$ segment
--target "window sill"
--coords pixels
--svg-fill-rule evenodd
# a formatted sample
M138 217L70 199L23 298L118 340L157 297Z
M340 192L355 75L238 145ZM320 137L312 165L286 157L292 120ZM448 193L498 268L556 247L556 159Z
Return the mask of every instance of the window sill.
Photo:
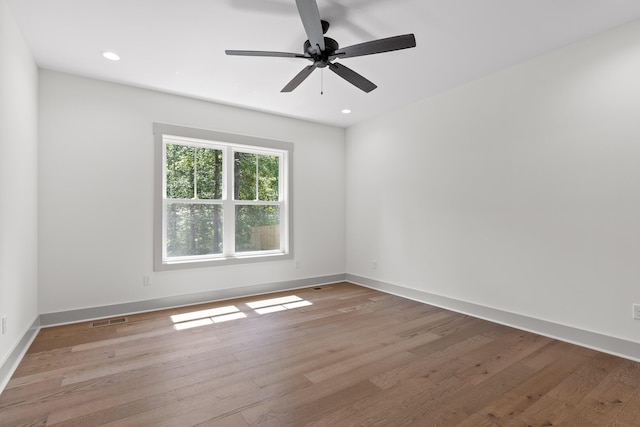
M233 265L251 264L263 262L268 262L292 260L294 256L290 253L275 253L277 254L251 255L224 258L197 260L190 260L167 262L154 265L154 271L166 271L186 269L197 268L217 267Z

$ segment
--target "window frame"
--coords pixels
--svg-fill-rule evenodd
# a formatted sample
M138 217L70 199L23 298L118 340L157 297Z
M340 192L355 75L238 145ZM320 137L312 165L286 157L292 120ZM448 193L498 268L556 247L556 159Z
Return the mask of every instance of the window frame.
M293 204L292 200L293 188L293 143L209 130L191 128L161 123L153 123L154 143L154 271L158 271L219 266L293 259ZM166 230L166 205L176 201L167 201L165 189L166 182L165 165L165 136L171 144L183 142L187 145L223 150L223 175L233 174L234 151L273 155L275 150L280 157L279 179L282 184L278 202L242 200L234 200L233 183L223 178L223 198L202 201L198 199L198 203L222 205L223 210L232 209L234 219L236 206L247 205L278 204L280 208L280 233L281 249L260 251L235 252L235 221L226 220L223 213L223 254L188 256L168 261L165 254Z

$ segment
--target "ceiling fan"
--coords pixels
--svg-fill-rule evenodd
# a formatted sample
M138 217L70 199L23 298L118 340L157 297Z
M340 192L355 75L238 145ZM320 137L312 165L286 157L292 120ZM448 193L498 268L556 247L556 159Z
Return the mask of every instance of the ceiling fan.
M300 71L280 92L291 92L297 87L317 68L328 68L342 78L367 93L375 89L376 85L351 69L339 63L331 62L336 59L349 58L416 47L415 35L408 34L375 40L341 48L335 40L324 36L329 27L329 22L320 19L319 9L315 0L296 0L297 8L308 38L304 45L302 54L285 52L236 50L225 50L226 55L279 57L290 58L300 58L309 60L313 63Z

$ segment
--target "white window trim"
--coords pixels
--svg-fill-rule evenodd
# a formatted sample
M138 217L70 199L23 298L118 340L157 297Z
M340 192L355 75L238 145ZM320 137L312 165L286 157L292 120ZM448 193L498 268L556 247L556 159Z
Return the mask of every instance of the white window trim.
M153 123L154 143L154 271L160 271L218 266L293 259L293 205L292 201L293 189L293 143L208 130L190 128L160 123ZM231 256L227 254L216 256L202 256L186 257L170 262L164 262L164 242L166 238L164 223L164 191L166 178L164 172L164 146L163 139L166 135L176 137L176 142L190 140L191 144L232 151L235 147L244 152L262 152L260 148L282 150L282 165L279 178L283 184L280 197L282 222L287 224L280 227L280 237L283 246L281 250L252 252L245 252ZM244 204L258 205L271 203L256 201L233 201L233 188L229 183L223 189L226 195L221 201L206 201L206 203L222 204L223 209L232 209L235 205ZM235 224L227 224L234 221L224 221L223 225L224 247L234 250L228 246L234 243ZM226 155L223 170L233 167L233 156ZM211 144L197 144L202 140L211 141ZM225 145L216 145L216 141Z

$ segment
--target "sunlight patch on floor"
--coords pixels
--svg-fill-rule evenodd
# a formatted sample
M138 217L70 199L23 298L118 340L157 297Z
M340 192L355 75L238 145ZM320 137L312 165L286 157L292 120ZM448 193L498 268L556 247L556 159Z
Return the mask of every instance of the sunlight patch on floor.
M300 301L303 299L294 295L269 299L252 302L245 304L253 309L261 308L263 307L272 306Z
M179 314L171 316L173 323L177 323L206 318L237 312L240 311L236 306L233 305L211 309L197 311Z
M212 320L215 323L219 323L242 318L247 318L246 314L241 312L236 312L238 313L235 313L224 315L213 317Z
M227 306L204 310L189 312L170 316L176 330L181 330L214 324L247 317L245 313L243 313L234 305Z
M312 305L312 303L297 296L293 295L289 296L264 300L248 303L247 306L254 309L255 312L259 314L264 314L298 308Z
M213 324L213 321L209 318L203 318L205 319L201 319L193 320L174 324L174 329L176 330L181 330L193 328L208 325Z
M285 307L288 309L292 309L307 306L313 305L311 302L304 300L296 302L293 303L285 304L284 303L284 308Z
M247 315L234 305L227 306L178 314L170 316L176 330L182 330L240 319L248 317ZM305 300L295 295L291 295L283 297L273 298L246 303L246 305L259 315L298 308L313 305L310 301Z
M283 311L287 309L284 306L280 305L275 305L277 306L272 306L261 308L255 309L255 312L259 314L265 314L279 311Z

